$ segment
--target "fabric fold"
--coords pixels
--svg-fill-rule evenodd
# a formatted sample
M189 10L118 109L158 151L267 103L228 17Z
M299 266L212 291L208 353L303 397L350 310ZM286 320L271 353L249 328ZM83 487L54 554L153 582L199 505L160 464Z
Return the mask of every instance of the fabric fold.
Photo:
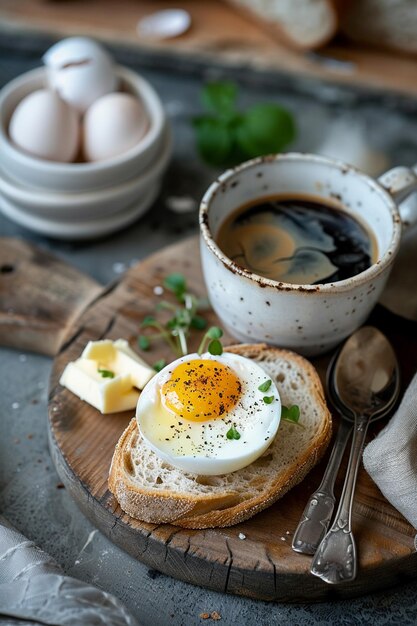
M91 585L71 577L65 576L59 566L53 559L11 526L5 519L0 516L0 623L4 623L1 618L10 618L7 624L28 620L33 624L53 626L133 626L139 626L136 620L129 614L120 601L113 596Z
M417 373L408 388L399 407L384 429L366 447L363 454L363 461L366 470L389 502L417 529Z

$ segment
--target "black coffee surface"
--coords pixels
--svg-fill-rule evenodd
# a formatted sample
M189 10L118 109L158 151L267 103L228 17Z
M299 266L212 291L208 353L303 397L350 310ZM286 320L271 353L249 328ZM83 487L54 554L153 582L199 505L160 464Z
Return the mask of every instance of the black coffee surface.
M357 220L345 211L330 205L307 198L268 198L239 208L221 225L217 239L217 243L224 253L238 264L257 274L276 281L298 284L323 284L347 279L360 273L369 268L376 256L376 245L367 231Z

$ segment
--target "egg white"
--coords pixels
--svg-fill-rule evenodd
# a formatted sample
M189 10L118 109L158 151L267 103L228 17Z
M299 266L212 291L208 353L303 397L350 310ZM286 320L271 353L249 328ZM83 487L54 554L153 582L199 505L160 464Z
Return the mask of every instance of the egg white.
M232 353L224 353L220 356L191 354L174 361L151 379L142 392L138 402L136 416L139 429L146 443L158 456L169 464L187 472L203 475L218 475L236 471L250 464L260 457L273 441L279 427L281 411L281 403L279 393L273 381L267 392L261 392L257 387L270 378L261 366L249 359ZM173 371L179 364L198 359L211 359L229 367L238 378L242 386L241 394L236 404L220 418L197 422L182 418L164 406L161 390L165 382L169 380ZM232 426L239 432L240 439L228 439L226 434ZM268 405L263 400L264 396L273 396L274 400Z

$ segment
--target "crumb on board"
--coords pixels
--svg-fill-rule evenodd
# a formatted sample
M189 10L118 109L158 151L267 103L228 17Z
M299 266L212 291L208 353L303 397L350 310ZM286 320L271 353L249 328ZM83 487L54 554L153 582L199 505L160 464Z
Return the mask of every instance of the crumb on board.
M240 532L238 536L240 540L244 540L246 539L246 535L245 534Z
M221 615L216 611L212 611L211 613L205 612L201 613L199 617L204 620L210 619L216 621L221 620Z

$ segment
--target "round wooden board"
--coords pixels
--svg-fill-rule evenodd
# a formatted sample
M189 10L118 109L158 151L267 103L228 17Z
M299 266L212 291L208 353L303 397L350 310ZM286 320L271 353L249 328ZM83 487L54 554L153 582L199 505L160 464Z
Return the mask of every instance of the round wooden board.
M192 291L203 295L204 287L201 272L197 239L191 239L161 251L134 267L90 304L72 328L55 360L51 377L49 411L50 441L51 452L60 477L86 516L115 543L149 567L191 583L219 591L240 594L265 600L290 601L313 601L352 597L396 584L416 575L417 559L413 541L415 532L402 516L387 502L362 468L359 472L353 515L353 529L359 553L359 573L355 581L337 586L329 586L309 573L310 557L294 553L291 548L291 540L308 496L319 484L327 458L308 475L306 479L273 506L244 523L228 528L191 531L172 526L142 523L125 515L107 488L108 471L116 442L132 416L130 412L104 416L59 385L59 378L66 364L79 356L88 340L128 338L134 347L140 323L144 316L154 311L158 298L153 292L154 286L161 284L164 276L175 270L184 273ZM401 325L403 336L391 337L398 350L410 353L410 338L405 336L406 322ZM163 356L169 359L171 355L161 346L147 356L152 362ZM320 358L315 363L320 373L324 373L328 358ZM407 379L417 363L408 360L405 369ZM380 324L385 332L391 318L385 320L383 313ZM341 484L340 478L336 489L340 494ZM239 538L240 532L246 536L244 540Z

